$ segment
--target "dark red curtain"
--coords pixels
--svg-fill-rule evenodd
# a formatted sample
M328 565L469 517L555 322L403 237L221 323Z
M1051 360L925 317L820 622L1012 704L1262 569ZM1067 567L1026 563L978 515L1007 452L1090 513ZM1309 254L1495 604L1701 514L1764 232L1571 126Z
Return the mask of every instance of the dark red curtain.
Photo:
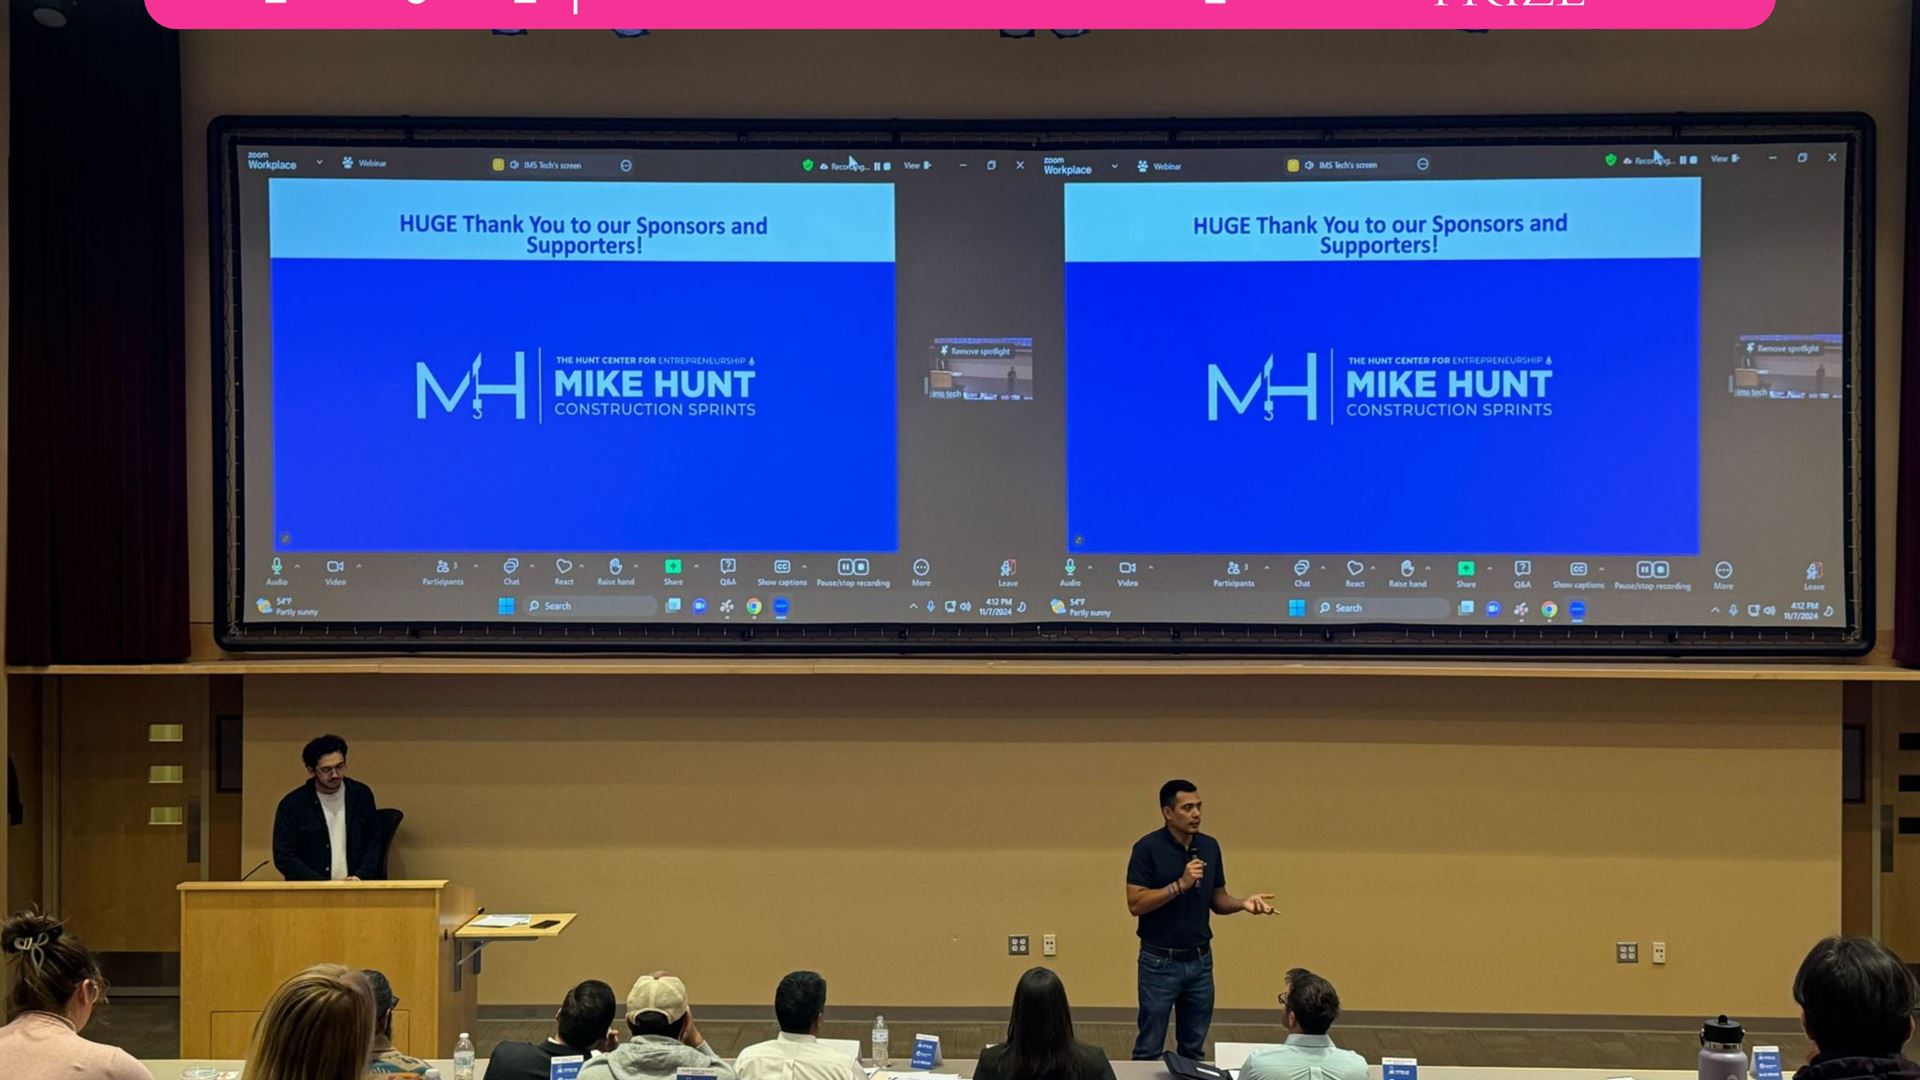
M18 664L179 660L188 653L181 135L178 35L153 23L138 2L80 3L64 28L43 27L18 0L11 4L10 313L7 660Z

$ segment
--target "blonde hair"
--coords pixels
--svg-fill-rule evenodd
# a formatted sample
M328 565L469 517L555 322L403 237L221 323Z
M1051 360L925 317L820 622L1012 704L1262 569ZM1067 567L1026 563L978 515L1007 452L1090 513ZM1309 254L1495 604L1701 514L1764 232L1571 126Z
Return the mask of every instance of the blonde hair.
M273 993L256 1023L244 1070L247 1080L362 1080L372 1049L375 1020L371 990L358 972L339 964L320 964L292 976Z

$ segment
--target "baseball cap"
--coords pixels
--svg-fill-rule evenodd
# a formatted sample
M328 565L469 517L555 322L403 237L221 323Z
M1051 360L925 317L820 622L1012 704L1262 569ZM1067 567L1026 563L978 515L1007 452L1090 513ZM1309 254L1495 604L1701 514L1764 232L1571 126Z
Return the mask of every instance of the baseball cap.
M369 986L375 1006L376 1015L384 1014L397 1006L399 999L392 989L389 980L382 972L372 969L364 969L360 973Z
M626 997L626 1018L631 1022L644 1013L652 1012L662 1015L668 1023L678 1022L688 1011L687 991L682 980L672 976L642 975L634 984Z

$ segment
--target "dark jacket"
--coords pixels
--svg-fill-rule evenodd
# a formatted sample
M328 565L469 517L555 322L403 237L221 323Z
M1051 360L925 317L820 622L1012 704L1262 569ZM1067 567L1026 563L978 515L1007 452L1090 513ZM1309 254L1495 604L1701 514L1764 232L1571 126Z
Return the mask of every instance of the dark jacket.
M554 1058L579 1055L584 1056L583 1052L547 1039L538 1044L519 1042L503 1042L494 1048L489 1060L486 1074L489 1080L549 1080L551 1063Z
M1920 1080L1920 1065L1899 1055L1888 1057L1849 1057L1833 1055L1821 1055L1795 1073L1794 1080Z
M1115 1073L1103 1049L1076 1041L1074 1045L1076 1065L1073 1077L1034 1078L1034 1080L1115 1080ZM1009 1080L1005 1060L1008 1047L1005 1043L983 1049L974 1072L974 1080Z
M332 854L328 830L313 780L283 796L276 811L273 834L273 862L287 881L325 881L331 878ZM345 779L347 851L346 864L349 876L371 881L379 877L380 826L373 794L368 786L349 778Z

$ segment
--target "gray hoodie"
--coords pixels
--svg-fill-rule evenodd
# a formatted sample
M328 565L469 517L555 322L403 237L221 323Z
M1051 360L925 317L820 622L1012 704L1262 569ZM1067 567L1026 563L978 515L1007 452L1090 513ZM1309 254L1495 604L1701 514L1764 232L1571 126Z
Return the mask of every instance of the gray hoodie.
M672 1080L682 1068L712 1069L720 1080L737 1080L735 1072L704 1042L698 1047L691 1047L676 1039L657 1035L636 1036L610 1053L590 1059L579 1072L579 1080Z

